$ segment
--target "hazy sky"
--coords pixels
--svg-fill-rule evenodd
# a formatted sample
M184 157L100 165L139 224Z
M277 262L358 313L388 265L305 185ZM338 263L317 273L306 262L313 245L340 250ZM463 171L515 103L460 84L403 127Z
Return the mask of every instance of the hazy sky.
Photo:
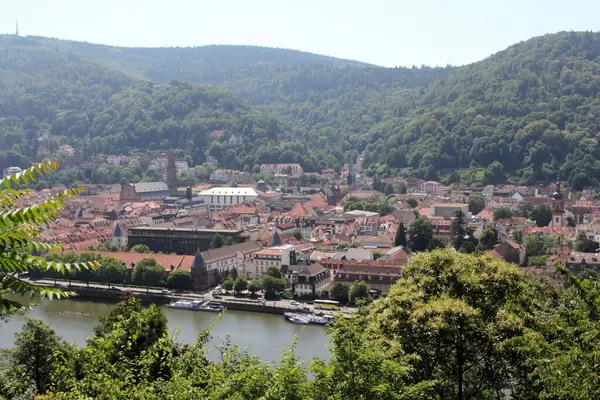
M540 35L565 30L587 30L600 31L600 0L319 0L0 0L0 33L14 33L16 17L21 35L36 35L122 46L194 46L210 44L243 44L290 48L388 66L465 64L479 60L516 42Z

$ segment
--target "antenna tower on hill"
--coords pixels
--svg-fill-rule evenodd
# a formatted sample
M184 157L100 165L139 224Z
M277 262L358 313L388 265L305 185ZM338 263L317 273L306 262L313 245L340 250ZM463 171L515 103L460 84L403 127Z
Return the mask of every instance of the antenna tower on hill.
M18 19L16 19L16 36L19 36L19 30L18 23Z

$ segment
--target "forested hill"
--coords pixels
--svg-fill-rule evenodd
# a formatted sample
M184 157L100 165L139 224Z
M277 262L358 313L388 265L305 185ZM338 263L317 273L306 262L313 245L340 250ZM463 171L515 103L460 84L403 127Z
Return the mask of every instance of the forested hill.
M104 118L119 117L101 130L90 130L85 123L60 126L52 132L63 131L77 137L90 137L107 152L124 142L114 135L125 134L127 146L153 147L180 146L185 142L203 146L193 160L215 154L222 166L252 169L260 162L300 162L309 172L328 166L339 167L350 151L365 152L364 167L383 176L395 174L397 169L410 166L420 178L455 182L500 183L508 181L525 184L558 179L567 179L574 188L596 183L600 176L598 136L600 129L600 34L564 32L535 38L515 45L480 62L458 68L386 68L290 50L237 46L210 46L195 48L161 48L143 49L121 48L33 37L21 38L10 36L0 39L0 58L10 73L0 75L0 82L9 91L0 93L1 111L17 118L0 124L5 133L33 114L36 122L57 126L54 121L86 113L91 128L106 111ZM150 131L155 121L146 104L186 102L196 90L211 94L212 106L222 109L211 114L204 103L188 103L202 108L201 138L190 138L190 118L197 121L198 112L172 111ZM239 135L247 139L242 150L231 147L225 138L216 141L207 134L226 116L233 117L224 126L227 135ZM210 83L232 92L232 96L208 87L174 83L168 90L146 82L165 83L173 80L195 83ZM121 103L137 108L138 113L123 114ZM262 109L257 111L235 97L241 98ZM15 138L1 134L5 146ZM183 124L172 128L171 123Z
M375 125L368 136L366 164L384 163L399 167L408 165L419 169L419 176L430 179L439 178L441 169L472 168L470 172L475 172L477 167L486 168L485 180L492 183L505 181L506 177L524 184L565 178L574 187L579 189L600 179L600 149L598 142L600 135L600 34L565 32L536 38L517 44L482 61L460 68L455 72L432 83L426 89L415 91L397 100L395 104L401 108L409 110L405 115L392 118ZM458 179L458 173L447 175L448 182Z
M287 154L285 146L278 146L281 138L291 134L280 122L236 97L212 86L173 81L167 84L158 84L135 78L121 69L62 49L59 44L51 45L34 40L12 36L0 36L0 168L11 166L25 166L44 157L56 157L55 151L58 144L69 144L91 156L97 153L122 154L137 150L164 150L172 148L188 149L191 163L200 164L209 156L215 156L222 166L251 170L258 162L275 162ZM309 154L303 144L293 143L294 156L311 170L334 166L321 153L303 157L298 154ZM55 146L42 148L37 139L54 136L60 140ZM224 135L213 135L212 131L224 131ZM233 144L228 141L233 136L237 137Z

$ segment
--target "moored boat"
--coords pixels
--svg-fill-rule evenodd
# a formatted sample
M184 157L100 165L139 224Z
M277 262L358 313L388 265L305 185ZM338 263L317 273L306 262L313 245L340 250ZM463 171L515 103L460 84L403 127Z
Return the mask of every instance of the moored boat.
M208 302L204 303L199 300L188 301L190 300L178 300L168 304L168 307L178 309L184 309L197 311L220 312L224 310L224 306L220 303L214 302Z
M289 317L289 321L296 324L307 325L309 324L309 321L306 319L299 317L301 316L295 315L293 315Z

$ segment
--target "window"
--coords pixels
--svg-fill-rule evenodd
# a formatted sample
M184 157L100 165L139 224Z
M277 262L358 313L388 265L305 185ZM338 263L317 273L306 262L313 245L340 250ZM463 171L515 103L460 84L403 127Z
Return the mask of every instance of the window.
M383 280L383 276L379 276L379 280Z
M220 196L216 196L217 198L217 204L220 204Z

